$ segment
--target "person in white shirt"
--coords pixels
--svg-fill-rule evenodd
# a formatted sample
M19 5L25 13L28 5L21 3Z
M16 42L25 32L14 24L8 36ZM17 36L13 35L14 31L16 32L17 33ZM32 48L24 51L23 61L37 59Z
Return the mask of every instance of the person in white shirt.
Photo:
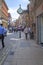
M34 34L31 27L29 27L29 33L30 39L34 39Z
M27 40L28 31L28 28L27 26L24 30L25 36Z

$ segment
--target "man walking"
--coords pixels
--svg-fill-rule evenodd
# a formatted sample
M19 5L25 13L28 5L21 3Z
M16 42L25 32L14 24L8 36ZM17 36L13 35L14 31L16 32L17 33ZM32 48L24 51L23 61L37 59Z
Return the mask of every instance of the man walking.
M2 42L2 48L4 48L5 47L4 42L4 34L5 30L3 26L2 22L0 22L0 38Z

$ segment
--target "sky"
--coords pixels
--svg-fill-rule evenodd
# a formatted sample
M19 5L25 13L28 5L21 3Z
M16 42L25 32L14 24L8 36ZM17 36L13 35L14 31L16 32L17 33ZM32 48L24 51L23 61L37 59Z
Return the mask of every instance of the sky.
M10 12L12 17L12 20L16 20L19 16L18 12L17 14L17 9L18 9L20 4L21 4L21 8L24 10L25 9L27 9L27 5L29 2L29 0L5 0L6 3L9 9L8 13L9 12Z

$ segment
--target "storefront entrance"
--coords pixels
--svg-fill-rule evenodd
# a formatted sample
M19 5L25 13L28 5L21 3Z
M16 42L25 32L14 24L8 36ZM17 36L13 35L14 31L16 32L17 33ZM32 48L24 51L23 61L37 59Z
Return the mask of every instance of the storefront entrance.
M43 43L43 15L41 15L37 17L37 39L39 44L42 43Z
M41 43L43 43L43 16L42 14L41 21Z

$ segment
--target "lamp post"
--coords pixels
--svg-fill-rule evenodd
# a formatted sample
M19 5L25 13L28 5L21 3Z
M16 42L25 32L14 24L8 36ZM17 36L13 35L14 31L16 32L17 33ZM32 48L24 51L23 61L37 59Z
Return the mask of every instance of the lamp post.
M17 12L18 14L22 14L23 11L21 7L21 4L20 4L18 9Z

